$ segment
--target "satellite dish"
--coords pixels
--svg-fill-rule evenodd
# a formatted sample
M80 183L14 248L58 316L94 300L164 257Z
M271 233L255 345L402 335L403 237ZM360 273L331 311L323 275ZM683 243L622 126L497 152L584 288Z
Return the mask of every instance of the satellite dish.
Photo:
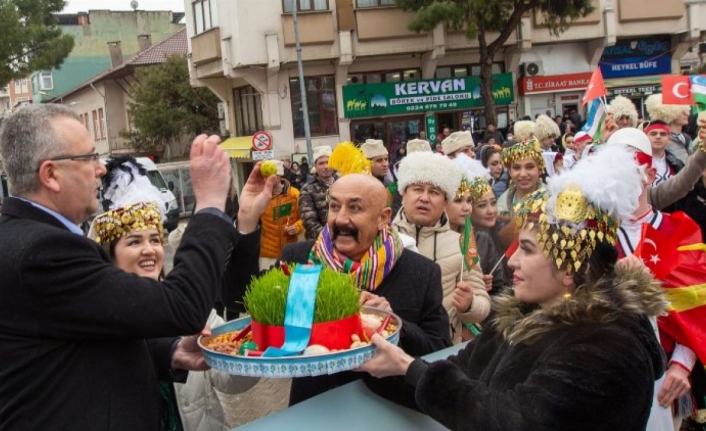
M136 11L139 5L137 1L138 0L131 0L130 5L133 10Z

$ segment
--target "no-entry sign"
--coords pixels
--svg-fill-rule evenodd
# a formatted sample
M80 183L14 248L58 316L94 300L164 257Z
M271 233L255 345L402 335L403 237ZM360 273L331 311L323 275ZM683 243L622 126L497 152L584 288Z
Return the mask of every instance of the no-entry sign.
M270 150L272 146L273 141L271 136L267 132L263 131L258 131L253 135L252 142L252 146L253 150L258 151L263 151Z

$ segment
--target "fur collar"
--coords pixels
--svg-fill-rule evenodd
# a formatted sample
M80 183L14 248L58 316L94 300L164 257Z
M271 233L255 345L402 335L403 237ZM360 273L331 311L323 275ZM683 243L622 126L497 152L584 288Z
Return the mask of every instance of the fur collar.
M616 277L612 280L602 280L592 285L584 285L577 289L570 299L566 300L547 310L518 301L509 290L494 299L495 317L492 322L505 339L512 342L531 342L534 338L560 326L568 326L584 322L611 322L622 316L644 317L660 315L667 306L659 282L655 281L651 275L640 268L634 268L616 269Z

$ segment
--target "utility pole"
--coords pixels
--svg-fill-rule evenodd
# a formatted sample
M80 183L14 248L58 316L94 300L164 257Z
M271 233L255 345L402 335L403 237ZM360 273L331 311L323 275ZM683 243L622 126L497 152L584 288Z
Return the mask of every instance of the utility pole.
M295 46L297 58L298 73L300 88L300 96L303 119L305 136L307 151L307 160L314 165L309 118L306 90L306 86L304 76L301 51L302 50L299 36L297 14L298 4L298 0L290 0L292 4L293 25L295 41ZM309 175L308 171L305 175Z

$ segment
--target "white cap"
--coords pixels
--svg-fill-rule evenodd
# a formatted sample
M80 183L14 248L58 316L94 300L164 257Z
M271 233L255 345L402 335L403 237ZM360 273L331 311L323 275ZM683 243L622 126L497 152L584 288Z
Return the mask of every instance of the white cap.
M649 156L653 156L651 143L647 135L638 129L634 128L624 128L613 133L607 141L606 145L614 145L616 144L629 146Z
M371 160L381 156L385 156L389 155L388 151L385 147L383 141L381 140L368 139L362 144L360 148L363 152L366 158Z
M318 146L313 149L313 161L314 163L321 157L327 156L325 157L331 156L332 150L330 146Z

